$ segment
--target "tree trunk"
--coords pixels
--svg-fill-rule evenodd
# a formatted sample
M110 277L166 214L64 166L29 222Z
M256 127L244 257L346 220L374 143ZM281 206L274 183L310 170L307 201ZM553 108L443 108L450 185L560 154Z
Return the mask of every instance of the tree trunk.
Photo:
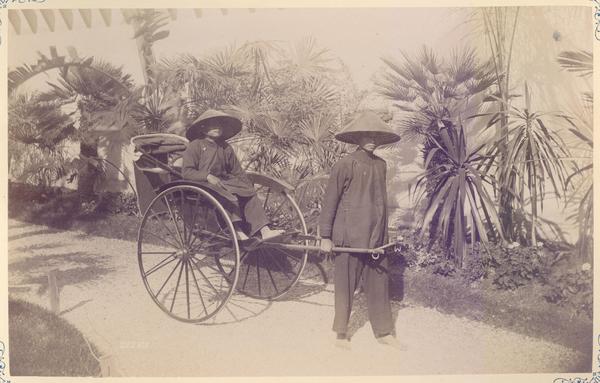
M503 232L507 240L512 242L513 238L513 213L512 209L513 201L513 197L510 192L510 181L513 172L511 171L508 175L508 179L503 178L505 177L500 172L499 183L500 187L499 192L499 216ZM499 163L503 164L507 161L508 151L508 137L499 138L499 154L500 156ZM501 127L506 127L508 123L508 119L505 113L505 108L503 104L501 107L501 112L503 116L500 121L500 125L497 130L498 137L502 137L504 134L504 129Z
M81 201L88 201L95 198L95 185L100 173L98 169L89 163L86 163L78 173L77 189ZM91 140L87 141L83 140L80 143L80 157L98 157L98 144L96 140Z

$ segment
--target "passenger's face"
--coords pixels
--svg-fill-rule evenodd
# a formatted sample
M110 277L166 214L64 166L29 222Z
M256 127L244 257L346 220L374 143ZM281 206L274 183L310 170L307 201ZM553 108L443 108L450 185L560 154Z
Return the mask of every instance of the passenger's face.
M206 136L213 139L217 139L221 137L223 132L221 127L216 125L212 125L214 126L209 126L206 132Z
M377 145L376 139L374 136L366 135L361 137L358 141L358 143L359 147L368 152L372 152L376 149Z

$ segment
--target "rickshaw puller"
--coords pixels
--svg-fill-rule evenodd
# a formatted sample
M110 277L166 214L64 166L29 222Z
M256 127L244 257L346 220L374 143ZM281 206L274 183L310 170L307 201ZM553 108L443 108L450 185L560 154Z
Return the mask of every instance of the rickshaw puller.
M367 111L360 115L335 136L339 141L358 145L357 149L337 162L332 168L320 216L321 250L327 253L331 252L333 246L360 248L378 248L387 242L387 219L386 162L372 153L377 146L398 141L401 137L395 133L373 112ZM362 287L366 294L369 320L374 334L378 342L398 348L403 348L393 335L394 330L389 293L389 273L387 255L382 255L376 260L367 254L337 253L334 259L334 287L335 315L332 329L337 333L336 345L343 348L349 348L348 325L355 293L362 279Z

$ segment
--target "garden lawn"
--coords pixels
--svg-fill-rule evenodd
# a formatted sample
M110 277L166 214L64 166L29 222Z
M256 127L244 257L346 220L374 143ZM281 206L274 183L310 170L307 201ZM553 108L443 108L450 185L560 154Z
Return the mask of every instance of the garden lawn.
M398 274L393 277L392 294L399 299L402 295L410 302L437 309L441 312L484 322L490 325L560 344L588 355L589 363L581 367L580 371L587 371L591 369L593 338L593 321L583 315L576 315L573 311L548 302L543 298L543 287L538 283L532 283L512 291L505 291L497 289L488 278L470 285L457 278L446 277L434 274L427 270L417 271L407 270L401 278Z
M99 363L92 354L88 345L79 331L65 320L39 306L20 300L9 299L9 309L10 375L15 376L23 375L34 376L97 376L101 373Z

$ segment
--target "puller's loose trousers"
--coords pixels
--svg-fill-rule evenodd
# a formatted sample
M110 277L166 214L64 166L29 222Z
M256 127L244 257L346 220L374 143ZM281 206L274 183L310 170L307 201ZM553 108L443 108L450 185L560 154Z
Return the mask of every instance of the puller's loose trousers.
M389 290L388 259L382 254L378 260L373 260L370 254L358 254L340 253L335 256L334 276L335 314L333 326L333 330L338 333L347 333L349 320L352 308L354 293L361 281L366 297L368 309L368 315L375 337L392 333L393 328Z

